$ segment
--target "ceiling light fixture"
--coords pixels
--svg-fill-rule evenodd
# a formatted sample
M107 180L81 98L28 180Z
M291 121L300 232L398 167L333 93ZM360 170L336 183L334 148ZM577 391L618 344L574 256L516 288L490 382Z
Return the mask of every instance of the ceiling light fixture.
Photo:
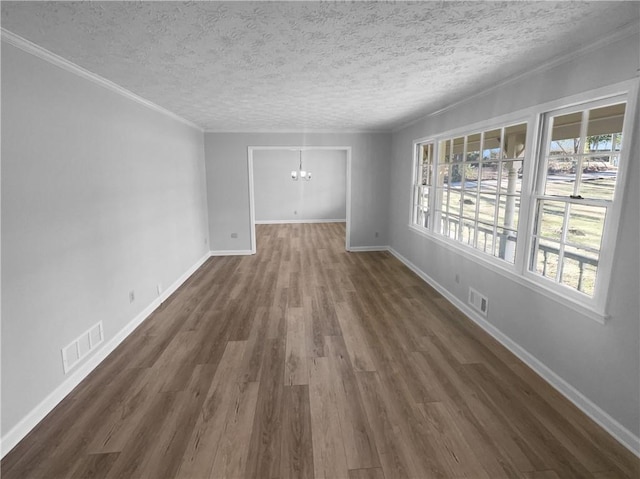
M303 171L302 158L302 150L299 150L299 170L292 170L291 172L291 176L292 180L297 181L299 176L300 179L308 181L311 180L311 172L304 170Z

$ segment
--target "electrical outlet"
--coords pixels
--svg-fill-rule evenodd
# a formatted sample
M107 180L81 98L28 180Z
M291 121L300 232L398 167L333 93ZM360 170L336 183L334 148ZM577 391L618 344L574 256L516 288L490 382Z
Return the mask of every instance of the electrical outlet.
M459 284L460 283L460 279L459 274L456 274L455 277L455 282Z
M238 238L238 234L234 232L235 233L231 233L231 238Z
M131 290L129 293L129 302L132 303L135 301L135 294L134 290Z
M377 238L379 237L379 233L377 230L374 235L376 239Z
M160 296L162 292L162 287L160 283L158 283L157 286L157 292L158 296Z

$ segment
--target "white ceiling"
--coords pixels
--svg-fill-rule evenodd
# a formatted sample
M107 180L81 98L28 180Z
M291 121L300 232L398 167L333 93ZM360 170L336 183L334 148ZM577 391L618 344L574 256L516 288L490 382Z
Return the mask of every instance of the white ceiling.
M640 2L538 2L522 1L500 2L185 2L2 2L2 27L210 131L301 130L388 130L534 67L547 60L590 43L630 23L638 23Z

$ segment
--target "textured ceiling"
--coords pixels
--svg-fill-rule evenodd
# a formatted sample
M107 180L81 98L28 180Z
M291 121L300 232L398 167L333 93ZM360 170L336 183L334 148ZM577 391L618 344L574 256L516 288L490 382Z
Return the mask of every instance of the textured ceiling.
M2 2L2 27L209 130L224 131L289 130L387 130L470 95L565 52L592 42L630 22L638 22L639 2L444 2L77 2Z

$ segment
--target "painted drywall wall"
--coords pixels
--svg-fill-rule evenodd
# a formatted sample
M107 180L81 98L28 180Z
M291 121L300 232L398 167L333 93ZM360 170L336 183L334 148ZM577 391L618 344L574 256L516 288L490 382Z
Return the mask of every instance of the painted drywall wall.
M465 304L470 285L489 296L490 311L488 321L527 351L635 436L640 435L640 344L638 248L639 227L638 214L640 174L640 135L636 134L632 146L627 190L623 210L611 285L610 306L610 320L604 325L587 318L456 253L416 233L409 229L411 193L412 141L539 104L637 77L639 37L636 33L547 69L539 71L436 115L430 116L393 134L391 179L390 234L391 246ZM460 284L455 283L455 273L460 275Z
M2 273L2 437L65 380L60 349L100 320L104 322L105 344L158 296L156 285L169 286L208 252L204 153L202 132L2 42ZM135 290L135 302L129 303L129 290Z
M251 223L249 203L248 147L272 146L292 147L335 146L352 148L351 173L351 232L350 239L352 247L370 247L388 245L387 233L389 197L390 133L217 133L205 133L205 148L210 239L212 251L251 251Z
M256 222L344 220L346 217L346 178L347 158L345 150L306 150L301 152L289 149L270 150L253 150L253 167L255 214ZM291 176L291 171L299 172L301 159L304 172L311 172L311 180L298 179L294 181Z

